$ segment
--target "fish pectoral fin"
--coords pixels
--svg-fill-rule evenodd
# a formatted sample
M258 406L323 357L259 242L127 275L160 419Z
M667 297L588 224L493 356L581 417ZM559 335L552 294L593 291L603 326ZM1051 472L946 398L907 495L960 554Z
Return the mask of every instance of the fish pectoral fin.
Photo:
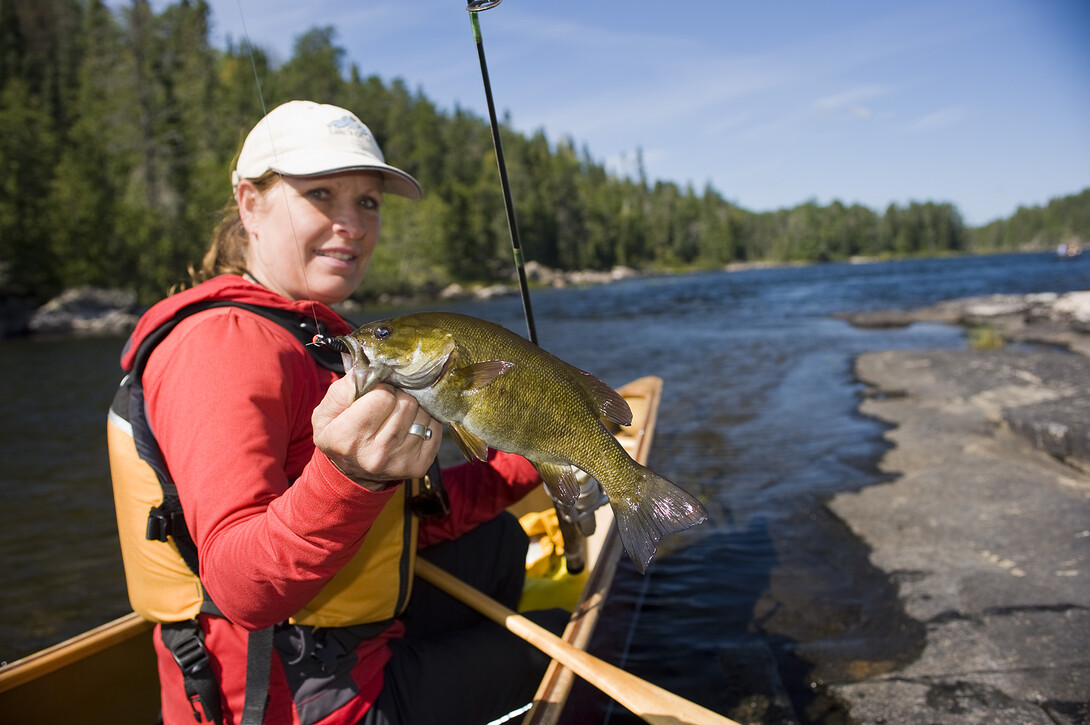
M553 500L563 505L570 506L574 504L580 492L580 486L576 476L576 469L569 466L531 461L537 471L541 475L546 492Z
M484 387L512 368L514 363L501 360L490 360L468 365L458 369L456 373L461 379L462 389L469 390Z
M477 459L483 461L487 461L488 447L486 442L478 436L463 427L453 423L449 423L448 428L454 440L465 457L469 460Z
M617 392L613 388L597 377L580 369L577 378L586 392L590 395L600 416L611 422L625 426L630 425L632 421L632 412L626 400Z

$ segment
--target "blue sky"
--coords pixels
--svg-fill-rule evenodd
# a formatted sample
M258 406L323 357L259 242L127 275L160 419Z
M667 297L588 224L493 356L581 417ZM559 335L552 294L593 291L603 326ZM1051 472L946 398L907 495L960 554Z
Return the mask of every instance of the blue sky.
M582 2L506 0L480 17L496 106L523 133L543 129L552 143L567 136L619 173L632 173L639 150L648 176L702 188L708 183L740 207L761 212L807 201L859 203L881 212L890 203L931 200L954 202L968 224L978 225L1090 186L1090 3L1085 0L945 0L933 2L662 0L586 0ZM469 20L462 0L212 0L214 41L249 39L286 61L295 37L308 27L333 25L336 41L365 75L402 79L446 111L457 105L486 117L481 78ZM367 109L354 109L367 122Z

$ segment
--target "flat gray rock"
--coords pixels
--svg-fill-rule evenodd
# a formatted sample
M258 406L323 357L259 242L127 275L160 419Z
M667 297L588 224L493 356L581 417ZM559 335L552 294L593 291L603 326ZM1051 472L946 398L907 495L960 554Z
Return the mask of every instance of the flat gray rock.
M926 626L926 642L917 659L895 670L855 681L829 684L831 693L843 701L853 721L864 723L1090 723L1090 478L1086 474L1089 411L1090 358L1049 349L982 350L887 352L864 355L857 360L857 376L869 386L861 411L894 425L886 435L893 445L879 465L894 478L886 483L834 497L829 508L872 549L871 562L897 582L906 615Z

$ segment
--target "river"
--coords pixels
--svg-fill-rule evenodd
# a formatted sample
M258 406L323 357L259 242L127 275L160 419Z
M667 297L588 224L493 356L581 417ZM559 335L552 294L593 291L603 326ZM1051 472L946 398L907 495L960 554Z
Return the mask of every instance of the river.
M822 506L829 495L882 481L874 466L885 449L882 424L857 414L861 388L853 376L854 357L879 349L957 347L966 344L961 329L923 323L899 330L859 330L832 316L840 312L915 308L954 298L999 293L1061 292L1090 288L1090 261L1059 262L1053 254L1020 254L749 270L632 279L596 288L535 291L532 301L542 346L616 386L643 375L660 375L666 382L650 465L707 502L709 523L667 539L645 577L623 560L593 648L598 655L697 702L762 709L771 722L787 699L816 723L832 716L819 696L822 681L862 676L870 666L912 658L921 632L898 608L895 584L869 566L865 549ZM0 659L9 661L127 612L105 450L105 414L119 375L117 364L122 339L13 339L0 342L0 392L6 414L0 420L0 494L0 559L5 563ZM525 331L520 300L516 297L445 306ZM629 722L629 716L582 687L567 723Z

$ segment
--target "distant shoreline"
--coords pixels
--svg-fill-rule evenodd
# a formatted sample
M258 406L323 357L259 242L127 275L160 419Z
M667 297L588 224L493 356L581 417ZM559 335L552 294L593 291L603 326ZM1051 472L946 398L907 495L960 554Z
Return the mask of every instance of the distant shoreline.
M68 290L38 307L28 299L9 297L0 299L0 339L31 336L123 336L129 334L147 307L138 303L135 293L118 289L108 289L85 286ZM818 261L771 261L733 262L714 269L640 270L619 265L607 271L593 270L564 271L551 269L532 261L526 264L526 276L534 289L549 289L594 286L647 276L670 276L719 271L734 273L756 270L792 268L825 264ZM486 300L519 294L518 285L511 283L464 285L455 283L436 293L407 296L381 295L372 303L361 303L351 300L337 306L338 310L349 317L372 304L381 307L403 306L460 300ZM896 312L861 313L844 316L853 324L860 326L903 326L915 321L957 322L964 306L955 301L912 313ZM919 257L858 257L830 262L855 265L902 261ZM950 258L966 256L989 256L959 254L928 258ZM998 252L994 254L1041 254L1037 252Z

